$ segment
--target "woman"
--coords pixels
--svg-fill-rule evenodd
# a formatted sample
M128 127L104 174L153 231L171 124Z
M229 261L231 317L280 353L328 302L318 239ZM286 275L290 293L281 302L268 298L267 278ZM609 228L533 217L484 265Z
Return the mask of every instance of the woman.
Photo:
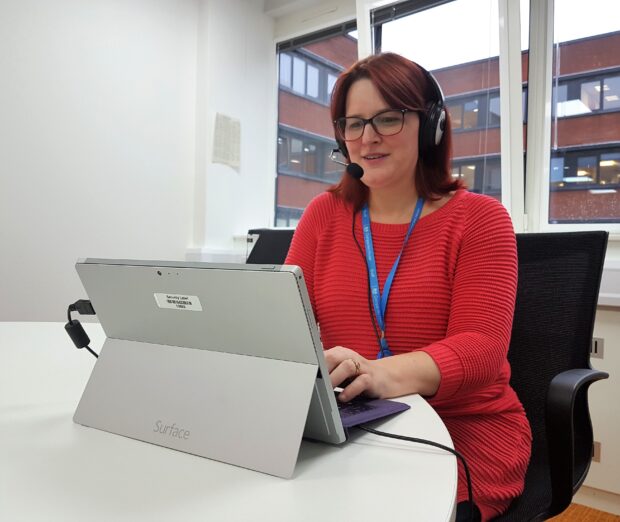
M468 192L450 174L451 129L440 90L430 74L413 62L389 52L359 61L340 76L333 90L331 110L337 140L350 165L340 183L311 201L297 227L286 262L302 267L321 334L333 386L345 385L339 399L347 401L360 394L387 399L414 393L424 395L446 424L457 450L463 454L471 471L474 499L483 521L502 513L521 491L530 454L531 434L524 410L509 384L510 368L507 359L515 297L517 273L516 244L510 217L500 203L489 197ZM458 518L466 516L467 484L459 462Z

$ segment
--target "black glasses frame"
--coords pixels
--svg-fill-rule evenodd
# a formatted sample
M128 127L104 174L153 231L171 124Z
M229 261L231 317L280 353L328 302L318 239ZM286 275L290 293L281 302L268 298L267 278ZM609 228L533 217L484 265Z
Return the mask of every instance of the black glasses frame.
M404 117L407 112L416 112L409 109L386 109L379 112L370 118L368 119L357 117L340 117L333 121L335 125L337 133L340 139L347 142L355 141L362 138L364 132L367 124L370 124L375 132L379 135L384 136L390 136L395 135L401 132L404 126ZM374 120L379 116L388 112L399 112L402 116L401 126L399 130L393 133L385 134L379 131ZM359 137L351 139L344 138L344 130L347 120L357 120L362 122L363 126Z

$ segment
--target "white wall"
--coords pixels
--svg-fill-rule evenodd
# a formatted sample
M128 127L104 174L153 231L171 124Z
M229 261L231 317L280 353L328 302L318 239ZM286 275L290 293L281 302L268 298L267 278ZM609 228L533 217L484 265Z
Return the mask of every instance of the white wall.
M356 18L356 0L317 0L304 2L290 2L297 5L295 9L285 11L276 20L274 34L276 40L281 41L318 31L337 24L350 21ZM268 1L266 5L282 3L276 0Z
M275 193L277 122L277 72L272 18L264 14L261 2L249 0L211 1L202 2L199 16L197 124L196 199L195 227L189 256L206 260L227 260L233 250L246 246L242 241L237 245L232 238L244 236L250 228L273 225ZM240 169L235 169L226 165L212 162L215 118L218 113L238 120L241 126Z
M276 97L273 21L262 12L262 2L240 0L5 0L0 3L0 280L0 320L64 320L67 304L85 295L73 267L77 257L183 259L197 247L202 252L230 251L233 236L255 226L272 225L275 179ZM241 119L241 170L210 162L216 112Z
M620 394L620 308L614 307L598 307L594 336L604 339L603 359L591 359L592 366L599 370L606 371L610 375L609 379L594 383L589 390L589 401L595 440L601 442L601 459L599 463L593 462L585 484L588 486L607 491L620 495L620 419L620 412L617 399ZM620 496L618 501L615 512L620 515Z
M78 257L183 258L191 229L194 156L196 39L197 31L197 2L185 0L56 0L4 0L0 5L0 116L0 245L0 320L63 320L68 303L85 295L72 266Z

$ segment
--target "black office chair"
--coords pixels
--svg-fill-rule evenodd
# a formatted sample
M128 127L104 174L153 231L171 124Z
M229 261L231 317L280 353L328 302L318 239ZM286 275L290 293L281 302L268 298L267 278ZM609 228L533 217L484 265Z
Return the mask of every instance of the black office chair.
M606 232L572 232L562 233L518 234L517 238L519 274L515 314L510 347L508 356L512 369L511 383L522 402L531 425L533 437L532 457L526 475L524 492L497 521L539 521L555 516L566 509L587 475L592 457L593 437L587 398L588 387L592 382L609 377L607 373L591 369L589 356L599 289L608 236Z
M286 228L261 228L259 229L251 229L247 232L249 236L258 236L248 257L245 263L252 264L283 264L285 260L294 233L294 229Z
M587 399L587 389L592 382L609 377L607 373L590 369L589 358L597 301L608 234L604 232L570 232L560 233L517 234L519 277L511 342L508 356L512 369L511 383L522 402L531 425L533 437L532 455L526 476L524 492L497 521L508 522L541 521L560 513L566 509L587 475L592 457L593 437ZM257 253L255 262L283 264L292 236L292 231L284 229L267 229L264 246Z

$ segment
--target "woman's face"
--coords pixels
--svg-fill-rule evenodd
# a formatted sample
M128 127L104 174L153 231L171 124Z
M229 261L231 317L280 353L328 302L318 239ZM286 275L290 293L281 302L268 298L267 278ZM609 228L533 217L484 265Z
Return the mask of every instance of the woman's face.
M405 116L403 128L399 133L389 136L382 136L375 132L374 128L369 123L365 126L363 136L357 140L346 142L350 161L358 164L365 170L361 181L370 188L381 188L403 186L413 183L415 170L418 159L418 144L419 116L414 112L407 112ZM361 79L354 82L349 89L346 100L346 116L370 119L378 113L387 109L402 109L402 107L390 107L381 95L370 79Z

